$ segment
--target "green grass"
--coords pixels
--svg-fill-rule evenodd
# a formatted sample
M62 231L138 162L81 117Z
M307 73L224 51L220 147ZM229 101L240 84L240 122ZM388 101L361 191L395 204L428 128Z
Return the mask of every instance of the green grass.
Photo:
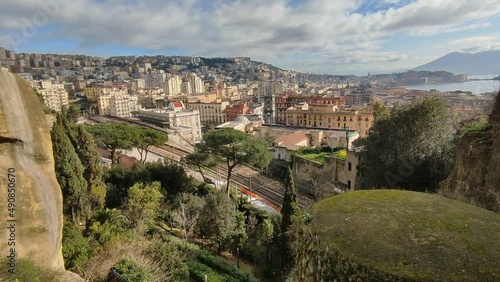
M352 192L329 198L316 204L312 209L313 216L312 225L318 228L318 233L323 242L346 258L351 259L355 262L410 279L429 281L433 280L448 281L498 281L500 273L500 215L477 207L436 195L396 190L372 190Z
M493 126L487 123L476 123L478 124L473 124L463 130L463 132L467 133L470 132L483 132L488 131L493 128Z
M320 163L324 163L325 157L329 156L334 157L341 159L345 159L346 158L345 153L341 153L346 151L345 150L341 150L333 153L326 152L314 153L298 153L299 156L306 159L316 162Z
M0 267L0 281L8 281L31 282L58 281L62 277L63 273L37 266L31 261L22 259L17 259L17 264L15 268L15 274L11 274L8 272L9 268L7 264L7 259L2 259Z

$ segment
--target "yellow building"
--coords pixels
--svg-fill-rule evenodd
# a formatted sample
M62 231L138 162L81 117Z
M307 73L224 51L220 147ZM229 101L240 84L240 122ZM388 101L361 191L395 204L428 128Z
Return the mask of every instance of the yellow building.
M93 103L97 102L98 97L102 90L102 88L98 88L92 87L90 88L85 88L85 95L87 98L89 102Z
M212 125L216 126L227 122L226 112L225 109L230 103L226 102L216 101L218 102L202 103L204 102L188 103L186 108L199 111L200 115L200 119L202 126L208 127Z
M338 111L337 106L329 105L310 105L306 103L301 103L296 106L288 108L286 111L286 125L309 128L334 129L342 130L347 126L351 130L359 131L360 137L366 137L374 121L374 116L372 111Z

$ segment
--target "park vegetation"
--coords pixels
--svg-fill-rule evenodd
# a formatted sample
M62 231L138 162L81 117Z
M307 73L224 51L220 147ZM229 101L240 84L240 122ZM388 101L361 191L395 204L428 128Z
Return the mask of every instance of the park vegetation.
M60 114L52 130L56 174L63 193L65 223L63 230L63 255L66 267L89 281L204 281L205 276L211 281L277 281L287 270L282 267L282 253L285 236L280 231L282 227L280 216L256 209L244 198L238 198L234 191L225 191L198 181L188 175L184 167L174 162L139 162L130 169L115 163L109 168L102 166L97 148L99 147L115 152L136 147L140 144L160 144L167 138L154 142L149 134L136 134L141 130L120 124L100 125L88 127L77 126ZM242 146L254 155L245 156L226 155L237 164L263 164L258 159L263 156L264 162L269 159L260 143L242 138L230 133L228 139L236 138L246 145L239 145L228 142L228 146ZM290 196L286 206L296 206L296 197ZM113 141L109 136L119 137L119 142ZM236 257L237 263L229 261L229 257ZM149 139L140 143L139 138ZM150 145L145 145L144 154ZM239 261L245 261L244 267Z

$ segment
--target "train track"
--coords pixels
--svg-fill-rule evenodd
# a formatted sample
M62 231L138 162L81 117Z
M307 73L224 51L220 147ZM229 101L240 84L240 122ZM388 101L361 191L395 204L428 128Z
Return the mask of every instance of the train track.
M231 178L232 183L248 191L261 197L276 208L281 208L284 194L285 193L268 187L268 184L264 183L255 177L253 178L234 171L233 170ZM186 165L181 162L181 158L187 154L192 153L191 151L165 143L166 144L153 148L153 152L158 151L173 160L184 166ZM166 129L139 121L106 116L105 118L123 123L149 127L164 132L169 133ZM224 165L220 165L217 169L204 168L214 175L218 177L226 179L227 173L227 167ZM95 122L101 123L105 122L98 118L89 117L89 119ZM305 208L306 204L299 200L299 208Z
M245 189L250 192L262 197L270 203L277 207L281 207L283 199L284 193L283 191L279 191L273 188L269 188L267 184L261 181L256 177L249 176L233 171L231 177L231 181L235 184ZM171 154L176 154L179 158L191 152L176 147L174 148L170 145L161 146L161 148ZM216 175L225 179L228 171L226 165L219 165L215 170L206 168L205 169ZM302 202L299 202L299 207L302 208L306 207L306 204Z

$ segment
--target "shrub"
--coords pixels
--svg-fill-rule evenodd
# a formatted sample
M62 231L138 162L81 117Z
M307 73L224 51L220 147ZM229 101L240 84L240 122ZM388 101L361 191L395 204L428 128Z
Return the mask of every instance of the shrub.
M153 276L148 270L132 261L127 259L121 259L111 270L110 276L117 277L119 281L123 280L129 282L153 282Z
M182 255L175 245L170 243L156 242L149 247L145 252L145 255L154 261L158 263L162 273L171 273L167 281L188 281L189 277L189 270L187 265L183 262Z
M70 270L80 268L84 268L89 259L90 255L90 249L88 241L84 238L82 233L76 225L72 224L65 224L63 228L62 249L63 256L66 268Z
M238 269L235 265L220 257L214 256L207 251L203 250L199 250L196 255L196 259L206 265L218 271L226 274L236 279L236 281L249 282L258 282L258 280L251 274L247 272L244 272Z

